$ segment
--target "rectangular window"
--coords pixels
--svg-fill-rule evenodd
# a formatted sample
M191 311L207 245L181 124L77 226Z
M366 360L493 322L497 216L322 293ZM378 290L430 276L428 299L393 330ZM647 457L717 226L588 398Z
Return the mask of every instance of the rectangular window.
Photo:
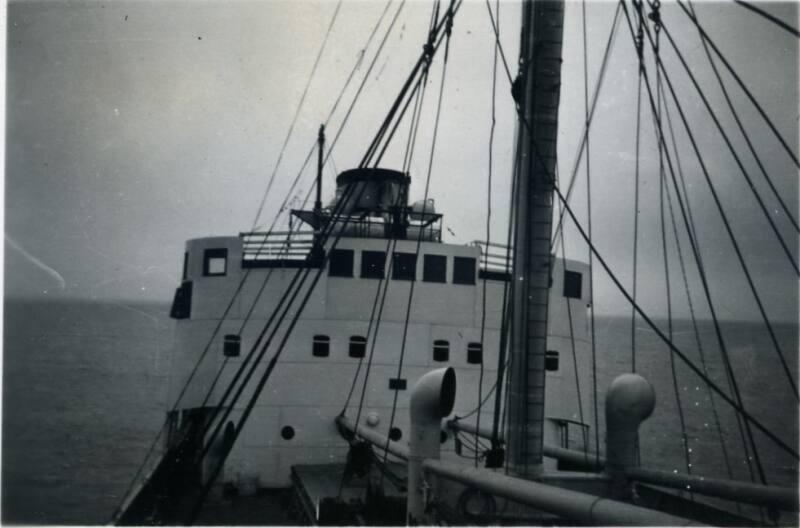
M339 249L335 249L330 252L329 267L329 276L340 277L353 277L353 266L354 254L353 250Z
M223 349L223 353L225 357L240 357L240 351L241 339L239 335L232 334L224 335Z
M349 346L349 356L353 358L361 358L365 357L366 345L367 341L365 337L361 336L351 336Z
M559 355L558 351L546 350L545 367L546 371L558 371L559 367Z
M206 249L204 252L204 257L203 272L204 276L225 276L227 269L227 254L228 250L225 248L218 248L216 249Z
M330 339L327 335L323 335L314 335L313 340L312 355L315 357L329 357Z
M476 280L475 278L476 262L474 258L464 257L454 257L453 278L453 284L475 284Z
M582 296L582 273L565 270L564 273L564 277L563 296L569 298L575 298L580 299Z
M400 378L391 378L389 381L389 390L406 390L407 384L407 380Z
M183 266L182 275L182 279L185 280L187 279L188 271L188 260L189 256L188 252L185 252L184 255Z
M482 364L482 344L480 343L473 342L468 344L467 353L467 362L471 364Z
M449 360L449 342L445 340L435 340L433 347L433 360L439 362L445 362Z
M442 283L446 282L447 258L446 256L438 255L424 255L423 276L423 281L430 282L437 282Z
M393 254L392 275L392 279L399 280L415 280L416 274L416 255L412 253L404 253L396 252Z
M386 255L384 251L361 251L361 278L370 278L383 279Z

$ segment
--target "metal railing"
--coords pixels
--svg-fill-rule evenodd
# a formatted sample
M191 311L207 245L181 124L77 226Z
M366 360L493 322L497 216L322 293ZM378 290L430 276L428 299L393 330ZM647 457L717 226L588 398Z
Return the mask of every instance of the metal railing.
M472 245L478 247L481 253L480 260L480 269L487 271L501 273L510 273L512 269L513 247L510 251L507 245L477 240L473 240Z
M296 261L305 260L313 245L313 231L308 230L304 231L249 232L240 233L243 251L242 255L243 261L274 261L289 260Z

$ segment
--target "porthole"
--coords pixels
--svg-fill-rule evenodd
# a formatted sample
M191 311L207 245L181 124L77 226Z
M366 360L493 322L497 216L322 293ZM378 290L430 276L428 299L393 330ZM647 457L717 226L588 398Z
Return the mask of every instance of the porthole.
M396 427L392 427L389 432L389 436L390 440L395 441L399 441L402 437L402 431L400 428Z
M281 437L285 440L289 440L293 439L295 435L295 431L293 427L291 426L284 426L281 431Z

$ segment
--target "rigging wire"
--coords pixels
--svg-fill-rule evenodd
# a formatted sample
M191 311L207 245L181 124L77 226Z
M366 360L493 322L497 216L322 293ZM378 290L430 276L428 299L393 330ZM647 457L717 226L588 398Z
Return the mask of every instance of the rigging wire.
M501 444L501 437L505 439L505 435L500 433L501 425L505 430L505 420L507 393L503 396L504 373L510 363L510 358L507 359L508 324L513 308L513 289L509 295L510 270L512 238L515 234L514 222L516 207L516 178L512 176L511 191L509 198L510 203L507 230L505 265L505 273L508 280L504 281L502 301L501 305L502 309L498 353L498 366L495 386L496 390L492 426L492 446L497 449ZM486 4L495 37L495 42L493 62L493 78L492 82L493 90L493 119L494 119L497 70L497 62L498 54L501 58L506 72L510 80L510 71L500 41L500 1L496 1L497 20L492 12L490 1L486 0ZM519 159L519 153L515 151L513 161L512 174L516 175Z
M642 11L642 0L634 0L633 4L636 9L638 21L638 28L636 40L636 50L638 59L637 94L636 122L634 192L634 224L633 247L633 274L632 295L635 302L637 298L638 254L639 203L640 181L640 156L641 122L642 73L644 66L643 41L643 29L644 19ZM636 373L636 312L632 307L631 314L631 372Z
M795 398L800 400L800 395L772 326L756 288L749 270L718 195L698 146L676 94L674 87L668 75L660 58L656 56L656 68L663 72L671 96L679 113L701 168L702 172L711 192L714 201L732 244L743 272L745 276L769 335L781 362L788 381L792 388ZM649 30L645 25L645 33L652 47L654 42ZM665 27L664 32L672 43L669 32Z
M637 303L633 303L631 296L596 249L578 220L558 186L554 184L554 191L561 202L584 240L615 286L629 303L633 305L642 319L670 349L674 353L717 394L743 417L747 424L751 424L773 442L776 446L796 459L800 459L798 452L782 440L742 407L740 395L738 402L729 396L715 383L708 377L672 342L667 337ZM626 4L621 0L622 5L632 37L636 41ZM652 109L654 103L646 71L644 77L650 104ZM532 125L518 112L518 116L522 124L530 131ZM543 165L544 163L538 149L534 148L534 153L537 161ZM674 186L674 173L671 163L671 159L667 157L668 167L673 177ZM678 193L679 203L685 222L685 213L683 204ZM697 249L690 234L689 238L694 252L697 255ZM705 275L701 272L701 278L704 284L704 289L707 290ZM718 338L722 335L718 332Z
M573 369L575 380L579 417L581 424L586 424L583 409L581 388L574 331L574 324L572 312L572 301L568 297L566 301L567 314L570 336L570 346L573 363ZM583 444L584 458L588 465L589 449L588 433L585 426L581 429ZM566 247L564 230L562 229L559 234L561 241L561 249L563 268L565 275L567 261L565 247ZM559 179L560 175L556 163L556 181L560 183ZM559 202L559 213L563 213L563 208Z
M284 348L299 318L313 291L330 256L330 251L324 258L322 263L305 294L272 358L257 385L250 400L245 408L233 435L232 444L236 441L268 379L271 375ZM236 395L234 401L238 400L242 390L249 380L287 314L305 280L310 273L311 268L307 267L299 287L294 292L270 337L263 346L255 365L251 369ZM217 465L213 470L207 483L202 490L189 517L190 522L196 518L202 504L227 457L230 450L223 452ZM392 120L398 109L400 102L407 94L411 79L418 73L424 57L421 57L417 63L384 122L388 123ZM355 187L349 184L337 206L340 210L348 200ZM335 247L342 235L343 231L350 219L349 215L344 220L343 226L336 235L331 248ZM462 1L451 2L449 17L454 16ZM219 431L221 425L218 425L201 456L205 455L213 442L213 438ZM436 32L439 36L434 48L434 52L442 41L441 24ZM324 238L331 233L336 222L332 222ZM357 201L365 190L362 185L356 199ZM370 155L369 151L361 163L362 168ZM378 134L385 135L385 129L381 129ZM370 149L377 145L374 140ZM391 140L394 130L387 139ZM232 410L233 404L228 409L228 413ZM333 217L338 218L338 210ZM299 270L295 277L300 275Z
M671 290L669 260L664 202L664 193L666 185L666 176L664 168L664 158L666 143L663 137L658 137L659 175L659 204L662 251L664 265L665 289L668 319L668 336L671 342L673 338L672 295ZM692 468L688 438L686 431L686 424L683 406L677 375L674 355L670 353L670 370L681 432L681 441L687 473L692 474ZM655 43L653 49L654 59L657 63L660 59L660 36L662 25L660 10L660 0L653 0L651 4L651 17L654 23ZM656 68L656 86L657 114L653 117L656 124L662 122L663 87L660 69ZM657 137L664 132L657 124L654 126ZM694 495L690 490L689 497L694 501ZM640 23L640 30L644 27Z
M800 162L772 121L747 87L741 78L718 48L714 42L709 36L698 20L686 7L681 0L677 0L677 3L697 28L705 42L709 44L734 79L765 121L768 126L781 144L783 148L792 159L795 165L800 169Z
M585 164L586 170L587 200L587 222L589 237L592 238L592 207L590 151L590 126L588 88L588 62L586 16L586 0L581 1L582 10L583 58L584 88L584 114L585 118L584 133L584 142L586 146L586 160ZM591 345L592 382L595 435L595 445L596 461L599 466L600 441L598 401L597 372L597 361L595 337L595 317L594 294L593 265L593 254L589 252L589 305Z
M734 2L747 9L759 15L785 30L794 36L800 38L800 32L795 28L787 24L781 20L759 8L754 5L753 3L742 0L734 0Z
M800 269L791 252L779 231L751 179L735 150L706 97L695 77L685 60L683 55L678 48L667 27L663 26L664 32L676 54L690 78L694 86L726 144L733 157L742 173L776 237L781 245L796 274L800 275Z
M443 59L442 71L437 104L437 109L434 121L433 135L423 198L423 216L426 209L438 132L447 70L450 40L454 10L456 4L455 0L451 0L448 10L444 17L446 25L445 49ZM409 292L403 329L400 354L396 378L400 378L402 373L412 302L416 280L412 280L409 286ZM395 387L389 425L390 431L393 426L396 415L397 404L399 393L399 388ZM423 230L419 229L415 251L415 265L413 269L417 270L416 261L418 261L422 239ZM388 455L388 438L384 451L384 464Z
M231 383L223 395L214 412L211 420L209 420L206 430L210 429L218 413L218 409L221 408L229 396L233 386L237 383L259 345L274 317L280 309L280 303L274 310L267 324L264 328L245 359L240 365ZM368 47L375 34L391 3L390 0L381 15L369 36L368 40L361 52L354 67L328 115L326 122L330 120L361 61L363 57L364 50ZM330 158L333 149L339 139L340 135L347 123L347 119L358 100L360 90L351 102L346 115L339 127L335 136L328 149L328 153L325 159L325 163ZM298 181L313 153L315 149L314 145L309 152L289 191L289 195ZM377 51L370 66L365 73L361 86L363 86L370 74L371 70L382 50L382 46L380 46ZM250 314L256 305L266 285L266 281L269 279L270 273L265 278L258 295L254 301L250 310ZM401 4L381 44L383 44L391 31L399 13L403 6ZM299 269L282 298L284 301L286 295L296 282L300 273ZM226 417L217 424L217 428L212 436L212 440L221 427ZM286 203L286 199L281 207L279 213L283 211ZM306 198L310 197L311 188Z
M695 338L703 372L707 375L708 371L703 345L701 339L691 295L686 268L684 261L672 202L669 187L666 194L679 262L692 323ZM665 101L665 114L677 167L681 182L684 186L684 198L691 225L690 233L697 239L692 218L685 186L677 143L667 102ZM734 479L724 439L720 420L715 401L714 393L706 386L706 390L708 394L728 477ZM747 455L751 478L753 474L752 466L749 461L747 445L740 416L737 414L738 429ZM737 501L737 511L741 510ZM730 379L727 377L730 391Z
M287 134L285 138L266 188L259 205L257 211L253 224L257 225L270 190L272 186L286 148L290 140L304 103L310 86L316 72L335 22L337 18L343 1L339 0L336 5L335 9L319 50L313 64L312 69L301 96L300 101L297 107Z
M740 393L730 363L725 344L710 294L707 280L699 256L699 250L689 227L680 193L676 192L682 215L689 235L689 239L698 268L703 288L709 307L725 365L737 403L734 407L744 416L750 416L744 409ZM657 126L662 129L662 125L655 112L655 103L646 68L643 75L648 95L648 99L652 114L656 116ZM751 420L746 420L745 425L750 441L754 448L755 460L762 478L762 482L766 481L760 464L750 426ZM626 3L622 3L632 40L635 39L631 20ZM669 155L667 161L673 183L676 189L675 174ZM720 391L720 395L729 403L735 401ZM667 340L672 350L682 355L674 345ZM777 436L770 432L771 439L776 442L780 442ZM695 372L701 372L689 361L688 363ZM716 388L709 378L703 378L707 383ZM657 334L663 339L663 333L654 327ZM663 140L664 136L661 132L656 138ZM673 101L680 110L677 100L674 96ZM683 355L684 362L689 360ZM641 314L641 310L636 310ZM783 446L787 446L781 442Z
M590 126L591 125L605 78L608 63L616 41L617 30L619 21L620 9L618 5L612 22L597 80L595 84L591 101L588 121ZM577 176L586 146L586 133L585 129L581 135L581 141L574 159L570 180L567 191L567 198L571 199L574 186L577 181ZM551 248L554 252L554 246L558 238L558 234L561 229L563 216L559 216L556 226L553 232Z
M694 372L725 401L732 407L742 414L746 421L754 426L772 441L776 446L796 459L800 459L796 450L783 441L729 396L715 383L708 377L682 352L668 338L641 308L638 304L634 304L638 314L667 346ZM633 299L599 253L580 223L557 185L554 189L558 198L564 205L568 214L584 240L589 246L596 259L604 269L617 288L627 301L633 304Z
M497 43L495 42L493 54L492 79L491 102L491 121L489 138L488 159L487 196L486 203L487 210L485 227L486 231L486 243L487 267L489 250L491 243L491 236L492 190L493 158L494 138L496 123L496 86L498 58ZM484 363L482 359L479 364L478 401L478 411L476 419L476 430L475 434L476 442L478 441L478 432L480 428L481 414L480 410L483 403L483 398L482 394L484 373ZM482 346L485 342L486 310L487 276L484 274L482 288L481 320L480 333L480 342ZM496 0L496 10L498 14L498 25L499 23L499 0ZM477 456L475 462L475 467L479 466Z
M730 95L723 81L718 68L705 39L700 35L700 39L709 62L729 108L747 144L749 149L752 154L766 181L787 218L793 226L795 230L800 231L800 227L778 191L775 187L764 166L742 122L736 109L731 100ZM693 3L689 0L688 4L693 16L697 16Z
M141 475L150 458L155 451L155 447L166 430L169 420L169 415L176 410L209 350L223 323L229 314L235 300L241 291L251 271L249 268L237 286L230 300L193 368L183 385L171 409L150 446L142 463L135 474L126 490L122 495L124 501ZM282 159L286 147L290 139L297 120L304 103L306 95L317 70L318 65L339 12L342 2L339 0L336 6L304 89L271 176L254 219L251 231L255 231L264 205L271 189L275 175ZM271 232L294 186L302 173L302 168L286 197L270 229ZM266 241L266 236L256 251L256 257L260 254ZM313 151L313 146L303 166L307 163ZM120 504L114 515L119 511ZM349 77L345 86L350 82ZM344 88L339 96L343 94ZM338 103L338 98L334 108Z
M668 209L680 267L695 340L703 373L708 375L707 363L693 304L686 268L681 247L674 209L668 185L665 194L667 199ZM733 480L733 474L717 408L714 393L706 386L706 390L710 404L728 478ZM673 150L677 154L677 146L673 135ZM740 503L736 501L737 511L741 513Z

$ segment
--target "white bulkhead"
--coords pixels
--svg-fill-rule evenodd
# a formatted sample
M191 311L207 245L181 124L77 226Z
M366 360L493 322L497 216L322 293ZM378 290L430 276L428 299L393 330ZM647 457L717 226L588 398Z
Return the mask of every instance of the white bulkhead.
M358 367L360 354L366 354L346 415L356 419L371 343L363 346L379 281L369 259L387 250L387 240L342 237L311 296L226 465L222 481L256 480L261 487L288 486L292 464L343 462L348 446L336 429L335 418L342 412ZM496 381L504 279L496 275L486 281L486 316L483 343L481 337L483 279L479 277L480 248L423 241L414 276L415 281L402 370L397 376L411 279L407 267L386 281L388 289L360 418L383 434L389 434L395 386L400 386L393 425L402 442L408 432L408 393L422 373L447 364L456 370L458 386L454 415L463 416L477 408L481 358L484 366L481 396L488 397ZM190 240L186 246L184 279L171 314L178 319L170 382L170 401L175 402L183 390L178 410L210 415L261 332L299 267L244 267L242 237L215 237ZM548 441L561 446L580 438L579 414L572 346L579 362L588 358L589 341L586 314L589 277L586 264L555 259L550 309L547 393ZM235 424L285 332L290 317L286 318L229 418ZM491 426L494 403L492 394L481 409L481 426ZM240 339L239 357L227 357L224 352L226 336ZM416 240L397 240L394 252L414 255ZM426 272L426 258L439 263L438 272ZM453 455L453 440L448 438L443 449ZM192 383L185 383L195 368ZM319 270L311 268L310 279ZM400 259L392 267L403 267Z

